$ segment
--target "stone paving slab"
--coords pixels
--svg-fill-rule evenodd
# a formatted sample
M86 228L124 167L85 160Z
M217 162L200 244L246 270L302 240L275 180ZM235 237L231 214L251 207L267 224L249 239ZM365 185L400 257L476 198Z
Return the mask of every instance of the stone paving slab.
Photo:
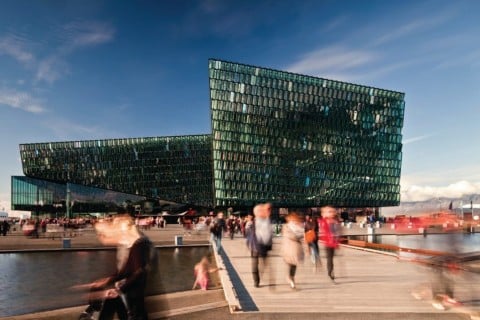
M321 314L344 313L357 314L397 314L405 313L429 315L459 314L469 313L471 309L439 311L433 308L429 302L415 299L410 292L429 281L429 270L424 267L386 255L343 247L337 251L335 259L335 284L328 278L325 267L315 270L308 259L298 266L296 280L297 288L293 291L286 282L287 267L280 255L281 239L277 237L268 261L270 266L265 271L260 288L254 288L251 272L250 259L244 239L224 239L221 244L224 251L221 255L229 268L228 273L233 275L232 280L237 295L235 303L240 302L240 309L244 312L276 313L275 314L298 312ZM477 289L470 283L458 283L472 293ZM267 272L272 275L271 283ZM325 265L325 256L321 260Z

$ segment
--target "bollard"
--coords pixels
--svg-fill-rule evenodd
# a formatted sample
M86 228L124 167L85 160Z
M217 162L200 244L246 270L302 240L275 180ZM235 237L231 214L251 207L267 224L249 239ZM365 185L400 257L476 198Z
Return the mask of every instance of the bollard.
M375 231L373 227L374 226L368 226L367 231L368 236L367 237L367 241L373 243L375 239L374 233L375 235Z
M179 235L176 235L175 238L175 244L176 246L183 245L183 237Z
M69 238L63 238L62 241L63 246L64 250L66 248L70 248L71 246L71 239Z

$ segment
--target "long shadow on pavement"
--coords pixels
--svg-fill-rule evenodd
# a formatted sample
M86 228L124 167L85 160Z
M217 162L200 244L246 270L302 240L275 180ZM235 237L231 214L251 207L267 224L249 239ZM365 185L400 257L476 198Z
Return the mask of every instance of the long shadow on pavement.
M224 264L229 276L238 299L241 305L242 311L248 312L249 311L259 311L259 310L240 278L229 259L221 247L220 254Z

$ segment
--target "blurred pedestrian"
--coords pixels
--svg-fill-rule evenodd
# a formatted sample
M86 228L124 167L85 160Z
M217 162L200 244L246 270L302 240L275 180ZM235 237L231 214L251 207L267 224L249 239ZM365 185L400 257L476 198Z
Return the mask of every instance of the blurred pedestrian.
M459 259L458 257L460 253L462 233L458 232L455 230L447 230L444 234L446 240L442 248L444 252L443 254L432 259L431 270L431 288L433 300L431 305L438 310L445 310L451 307L459 306L461 304L454 298L454 290L455 284L454 279L461 271Z
M339 245L339 226L337 218L337 214L335 208L330 206L326 206L321 208L321 213L322 219L319 219L319 225L320 239L324 246L325 247L327 263L327 274L333 282L335 279L334 268L334 264L333 260L335 252Z
M34 227L32 235L33 238L39 238L39 230L40 224L38 218L34 220Z
M209 274L218 270L218 268L212 268L210 264L209 260L207 256L205 256L194 266L194 270L195 280L192 289L192 290L196 289L197 286L200 286L201 290L207 290L208 288L209 278Z
M110 221L102 222L95 225L100 241L105 244L117 246L117 271L112 275L106 278L98 280L90 284L92 291L90 305L82 315L86 319L93 314L94 311L100 311L98 320L111 320L116 313L119 320L145 320L148 318L144 303L147 280L147 275L149 268L149 261L152 248L152 244L148 238L139 232L133 220L128 216L119 216Z
M234 216L232 215L228 218L227 223L227 228L229 232L229 236L232 241L234 239L234 235L236 227L236 220Z
M257 204L253 209L254 213L253 221L250 226L246 231L247 245L251 252L252 274L253 275L254 287L260 287L260 272L259 259L261 259L264 272L268 266L267 261L267 257L268 251L272 250L273 234L272 225L270 219L272 208L271 203ZM270 284L272 284L272 280L273 272L270 272Z
M306 215L304 228L305 234L305 243L307 244L311 260L314 266L314 271L316 271L318 266L321 264L319 252L318 241L318 222L309 215Z
M10 225L6 219L4 221L3 219L1 231L3 236L6 236L10 229Z
M282 256L288 267L287 281L292 289L296 288L295 279L297 265L304 261L304 251L302 242L304 238L304 227L303 220L297 213L293 212L286 215L286 222L283 226L282 231Z
M216 251L218 253L220 252L222 236L226 228L226 225L224 217L224 213L222 211L217 214L217 216L212 222L210 226L211 240L215 245Z

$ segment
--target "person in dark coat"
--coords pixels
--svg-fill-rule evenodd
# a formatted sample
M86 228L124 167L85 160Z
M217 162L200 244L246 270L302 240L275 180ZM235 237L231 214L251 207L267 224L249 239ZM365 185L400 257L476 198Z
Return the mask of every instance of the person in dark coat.
M224 214L223 212L219 212L216 217L213 221L210 226L211 240L211 242L215 244L216 248L216 252L218 253L220 252L222 237L223 237L223 233L226 229L226 223L224 218Z
M260 287L260 258L263 263L264 271L267 267L267 257L268 251L272 250L273 233L272 226L270 219L271 211L272 208L270 203L263 204L260 204L254 207L254 220L246 230L247 245L251 253L252 272L254 284L254 287ZM273 272L270 272L270 285L272 285Z
M147 283L147 276L151 242L147 237L138 231L132 218L125 216L115 217L113 221L104 225L100 224L96 225L101 241L107 244L117 244L117 271L111 276L94 282L91 286L92 289L100 289L97 295L105 298L98 319L101 320L111 320L116 313L120 320L148 320L148 314L145 308L145 291ZM85 313L91 313L87 309Z
M2 223L1 232L3 236L6 236L10 229L10 225L7 220L4 220Z

